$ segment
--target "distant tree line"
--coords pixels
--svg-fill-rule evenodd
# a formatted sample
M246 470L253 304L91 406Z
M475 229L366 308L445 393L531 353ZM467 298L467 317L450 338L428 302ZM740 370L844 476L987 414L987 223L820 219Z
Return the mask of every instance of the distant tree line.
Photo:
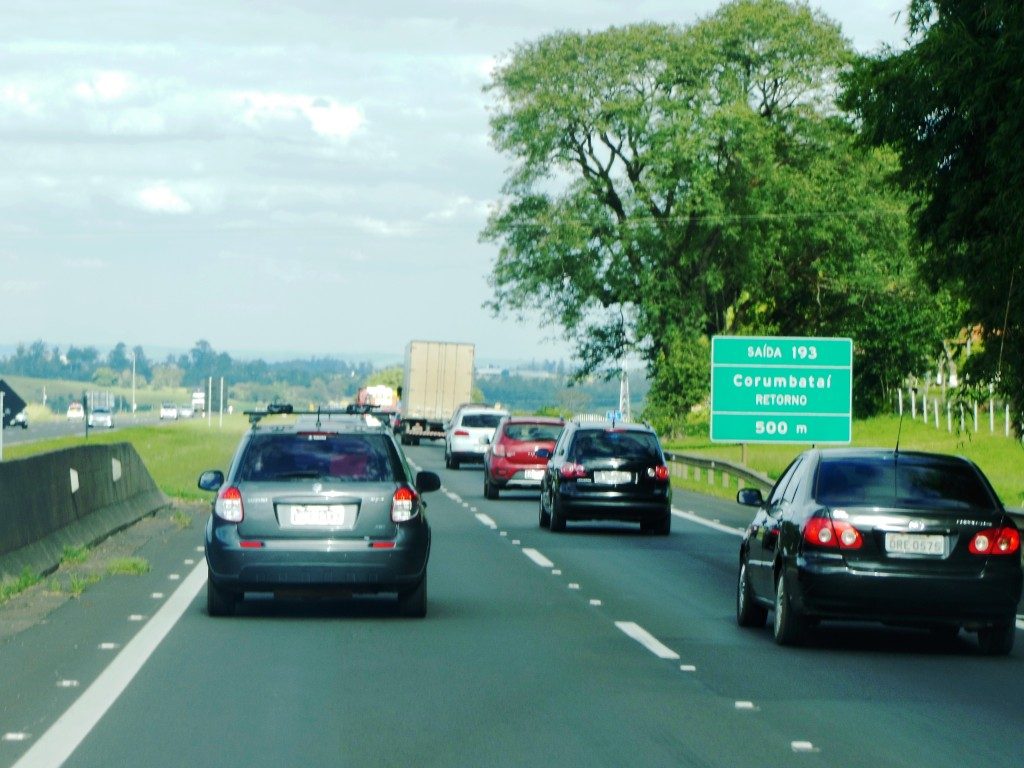
M95 346L59 348L39 340L29 344L20 343L9 357L0 359L0 367L9 374L46 379L63 379L86 382L99 386L130 385L132 377L133 355L136 386L175 387L200 387L211 377L215 379L225 378L231 384L242 382L271 389L276 386L311 387L317 382L331 381L331 390L336 398L354 393L359 383L374 370L371 362L352 363L332 357L301 359L270 363L263 360L235 360L227 352L218 352L205 340L198 340L189 352L177 356L169 355L161 362L153 361L140 345L130 348L120 341L105 356Z

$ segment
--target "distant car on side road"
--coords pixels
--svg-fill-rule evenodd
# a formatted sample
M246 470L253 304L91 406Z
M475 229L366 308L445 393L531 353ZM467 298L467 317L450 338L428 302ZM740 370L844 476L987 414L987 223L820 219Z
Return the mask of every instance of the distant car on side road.
M101 427L106 428L114 428L114 419L112 411L108 408L102 407L98 407L89 412L88 421L90 427L97 428Z
M177 420L179 416L177 405L165 403L160 406L159 416L160 420Z
M66 417L68 421L83 421L85 418L85 413L83 405L78 402L71 402L66 413Z
M26 411L23 410L14 416L11 421L10 426L15 427L19 427L23 429L28 429L28 419Z
M178 408L178 418L185 419L192 418L194 414L194 410L191 405L183 405Z

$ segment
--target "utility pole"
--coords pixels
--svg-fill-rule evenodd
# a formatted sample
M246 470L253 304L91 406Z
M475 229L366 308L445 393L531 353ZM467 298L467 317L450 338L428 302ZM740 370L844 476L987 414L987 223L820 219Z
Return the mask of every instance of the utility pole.
M632 421L631 414L629 384L626 363L623 359L621 366L619 402L618 409L622 421L627 422Z

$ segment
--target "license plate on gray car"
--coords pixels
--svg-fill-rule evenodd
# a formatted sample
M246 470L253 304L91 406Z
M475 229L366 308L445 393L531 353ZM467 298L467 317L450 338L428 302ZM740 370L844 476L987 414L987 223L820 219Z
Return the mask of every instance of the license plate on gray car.
M356 505L333 505L314 504L310 505L287 505L287 519L293 527L308 526L342 528L353 528L355 521Z

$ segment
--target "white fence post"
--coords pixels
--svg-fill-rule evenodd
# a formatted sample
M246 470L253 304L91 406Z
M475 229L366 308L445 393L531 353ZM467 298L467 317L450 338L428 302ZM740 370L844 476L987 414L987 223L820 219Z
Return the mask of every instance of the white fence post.
M903 402L902 387L898 391L898 413L901 417L903 414Z
M978 403L975 401L973 405L974 433L978 433L979 429Z
M939 429L939 405L937 399L933 399L934 409L934 424L936 429Z
M947 400L947 429L948 433L952 433L952 425L951 402Z
M913 389L911 389L911 403L912 419L916 420L916 391Z

